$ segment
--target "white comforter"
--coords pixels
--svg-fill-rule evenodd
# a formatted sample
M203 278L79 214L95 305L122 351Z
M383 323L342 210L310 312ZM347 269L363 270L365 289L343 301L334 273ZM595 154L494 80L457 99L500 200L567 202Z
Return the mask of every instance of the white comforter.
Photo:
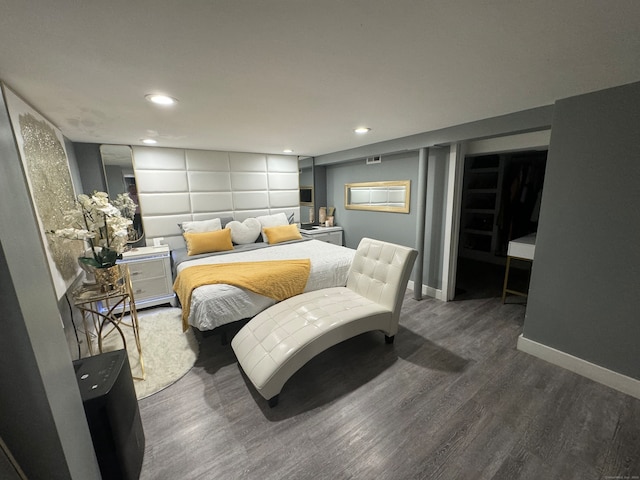
M177 269L178 273L187 267L197 265L287 259L297 259L310 258L311 268L305 291L310 291L337 286L345 285L349 268L352 262L355 250L316 240L272 246L267 248L203 258L182 262ZM242 319L250 318L277 302L274 300L234 286L223 284L201 286L192 293L189 324L202 331L211 330L219 326Z

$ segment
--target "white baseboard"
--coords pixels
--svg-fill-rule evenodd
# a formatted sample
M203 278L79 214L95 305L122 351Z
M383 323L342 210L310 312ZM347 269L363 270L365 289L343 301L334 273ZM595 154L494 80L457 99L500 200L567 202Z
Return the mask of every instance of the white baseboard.
M439 300L444 300L444 296L442 290L427 286L423 284L422 287L422 295L424 295L435 298ZM415 292L415 284L413 280L409 280L407 288Z
M531 340L520 335L517 344L517 349L524 352L602 384L619 391L634 397L640 400L640 380L635 379L618 373L558 350Z

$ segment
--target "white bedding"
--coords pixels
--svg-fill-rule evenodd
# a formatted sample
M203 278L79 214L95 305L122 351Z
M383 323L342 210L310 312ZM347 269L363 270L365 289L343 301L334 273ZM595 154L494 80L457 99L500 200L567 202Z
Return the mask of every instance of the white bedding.
M178 273L187 267L197 265L287 259L297 259L310 258L311 268L305 291L311 291L331 287L345 285L348 271L354 256L355 250L316 240L272 246L267 248L196 259L183 262L176 268ZM252 317L277 302L274 300L234 286L224 284L201 286L193 291L188 323L203 332L228 323Z

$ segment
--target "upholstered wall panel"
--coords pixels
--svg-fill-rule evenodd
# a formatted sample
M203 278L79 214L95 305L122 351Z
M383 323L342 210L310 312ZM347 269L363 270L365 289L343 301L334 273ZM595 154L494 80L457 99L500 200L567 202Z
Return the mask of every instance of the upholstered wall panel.
M185 151L180 149L174 149L166 148L162 149L140 148L134 157L134 169L157 170L185 170L186 166L185 159Z
M254 218L265 215L269 215L271 212L267 208L263 210L250 210L242 211L238 210L234 212L235 219L241 222L248 218ZM279 210L272 212L275 213L283 210Z
M183 192L188 191L188 185L187 176L185 171L168 171L146 170L144 175L139 176L136 173L136 184L139 192L152 193Z
M187 170L192 171L219 171L226 172L230 171L229 162L229 152L196 150L186 150L185 156L186 160Z
M202 220L207 220L213 218L220 217L218 218L226 217L230 217L234 218L234 211L219 211L221 212L193 213L193 220L199 221Z
M299 188L299 175L297 172L293 173L274 173L268 172L268 184L270 190L294 190L297 192Z
M252 191L261 190L266 191L268 187L267 176L264 172L233 172L231 175L231 187L233 191Z
M296 157L250 153L171 149L133 146L135 172L147 244L152 245L154 238L161 237L173 248L183 248L184 242L178 225L184 221L201 220L218 217L232 217L240 221L247 218L283 212L299 222L298 162Z
M294 203L299 201L299 194L297 190L292 192L288 191L269 191L269 204L271 208L286 208Z
M267 163L266 156L261 154L245 153L231 152L229 155L231 170L237 172L249 171L258 172L267 172Z
M188 214L189 215L176 215L154 216L148 216L144 217L144 224L145 234L147 238L163 237L169 240L173 237L176 238L181 238L181 232L178 225L183 222L192 220L192 215ZM177 242L176 245L180 245Z
M233 192L233 199L235 210L264 209L269 209L269 201L268 192L241 192Z
M179 193L153 194L140 193L139 198L141 209L145 215L163 215L186 214L191 213L191 204L189 194L185 192Z
M226 192L194 193L191 194L191 206L193 213L200 213L224 211L233 211L233 200L231 191Z
M189 171L188 176L189 188L191 192L209 192L214 191L223 192L227 192L231 191L231 172L220 172L198 171Z
M298 174L298 163L293 164L289 159L292 157L268 155L267 158L268 170L269 172L294 173Z

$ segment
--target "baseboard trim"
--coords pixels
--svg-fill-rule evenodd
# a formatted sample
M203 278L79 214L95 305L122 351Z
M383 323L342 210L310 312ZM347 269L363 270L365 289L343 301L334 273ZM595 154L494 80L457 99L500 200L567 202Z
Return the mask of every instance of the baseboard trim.
M526 338L520 335L517 344L517 349L524 352L602 384L638 399L640 399L640 380L635 379L618 373L542 344Z
M427 286L423 284L422 287L422 295L424 295L435 298L439 300L444 300L444 295L442 290ZM413 280L409 280L407 288L415 292L415 284Z

